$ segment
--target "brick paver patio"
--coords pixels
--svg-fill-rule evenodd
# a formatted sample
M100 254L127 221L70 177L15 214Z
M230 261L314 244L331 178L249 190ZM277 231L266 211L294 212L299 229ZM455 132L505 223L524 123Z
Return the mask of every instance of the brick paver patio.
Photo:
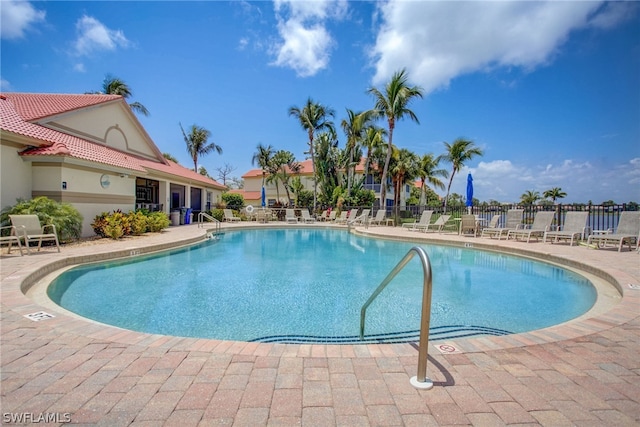
M111 257L115 253L122 257L201 240L206 232L195 225L174 227L161 234L91 246L67 246L59 253L47 248L30 256L3 252L1 260L1 424L34 424L48 417L47 425L146 426L268 426L291 425L318 426L538 425L557 426L640 426L640 291L632 285L640 285L640 255L637 251L619 253L612 249L597 250L565 245L492 240L437 233L424 234L391 227L373 227L359 232L418 241L425 238L461 246L465 244L526 254L584 269L610 282L599 309L572 322L532 333L445 342L457 351L443 354L433 344L429 346L428 376L435 382L432 390L416 390L408 381L416 374L418 353L413 344L365 345L301 345L252 343L158 336L128 331L84 320L50 305L34 292L25 293L31 285L48 281L46 275L66 265ZM56 316L35 322L23 316L42 311Z

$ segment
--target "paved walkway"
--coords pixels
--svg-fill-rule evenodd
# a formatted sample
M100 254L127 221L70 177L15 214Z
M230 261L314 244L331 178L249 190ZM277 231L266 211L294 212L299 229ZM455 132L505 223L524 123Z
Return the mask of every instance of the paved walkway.
M630 285L640 285L640 255L636 251L619 253L614 250L484 239L446 234L424 234L391 227L374 227L360 232L418 241L425 238L454 245L503 250L536 256L575 267L580 266L616 285L606 286L597 310L573 322L532 333L446 342L456 352L443 354L433 343L429 348L428 375L434 382L432 390L417 390L410 385L409 378L417 373L418 352L412 344L366 345L302 345L249 343L148 335L101 325L63 313L45 302L24 296L45 285L46 275L69 264L118 256L127 256L201 240L205 231L194 225L173 228L153 236L94 245L63 247L61 254L49 248L31 256L7 255L4 248L1 260L1 425L49 418L50 425L74 424L112 426L268 426L291 425L316 426L541 425L556 426L640 426L640 291ZM24 315L46 312L56 317L34 322Z

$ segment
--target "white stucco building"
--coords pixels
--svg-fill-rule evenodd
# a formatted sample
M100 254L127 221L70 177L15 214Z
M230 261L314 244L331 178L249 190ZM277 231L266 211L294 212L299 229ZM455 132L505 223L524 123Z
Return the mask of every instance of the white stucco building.
M0 200L2 209L15 204L18 198L28 200L37 196L46 196L54 200L73 204L83 216L82 236L94 235L90 225L96 215L118 209L126 212L139 208L169 213L182 207L190 208L195 212L208 209L213 206L226 187L211 179L166 159L121 96L93 94L58 94L2 93L0 97Z

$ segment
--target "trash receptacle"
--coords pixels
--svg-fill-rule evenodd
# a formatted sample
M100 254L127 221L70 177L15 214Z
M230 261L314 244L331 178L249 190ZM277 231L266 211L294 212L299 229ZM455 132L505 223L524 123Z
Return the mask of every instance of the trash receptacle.
M171 212L170 213L171 226L176 226L180 225L180 211L176 210L175 210Z
M191 208L187 208L185 214L185 224L191 224L192 220L193 213Z
M186 207L182 207L181 209L180 207L180 225L184 225L185 223L185 218L187 209Z

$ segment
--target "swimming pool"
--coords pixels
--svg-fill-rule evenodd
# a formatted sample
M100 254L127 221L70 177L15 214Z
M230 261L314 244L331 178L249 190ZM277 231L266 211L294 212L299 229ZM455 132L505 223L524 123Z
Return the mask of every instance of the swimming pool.
M344 230L291 228L234 231L195 246L151 256L80 266L63 273L50 284L47 293L52 300L66 309L93 320L137 331L178 336L269 342L353 343L358 341L360 308L381 281L414 244L355 236ZM462 248L421 244L429 256L433 270L433 293L430 340L523 332L546 327L575 318L591 308L596 298L596 290L584 276L553 265L503 254ZM422 273L418 260L414 259L394 280L367 310L366 342L403 342L417 340L422 292Z

